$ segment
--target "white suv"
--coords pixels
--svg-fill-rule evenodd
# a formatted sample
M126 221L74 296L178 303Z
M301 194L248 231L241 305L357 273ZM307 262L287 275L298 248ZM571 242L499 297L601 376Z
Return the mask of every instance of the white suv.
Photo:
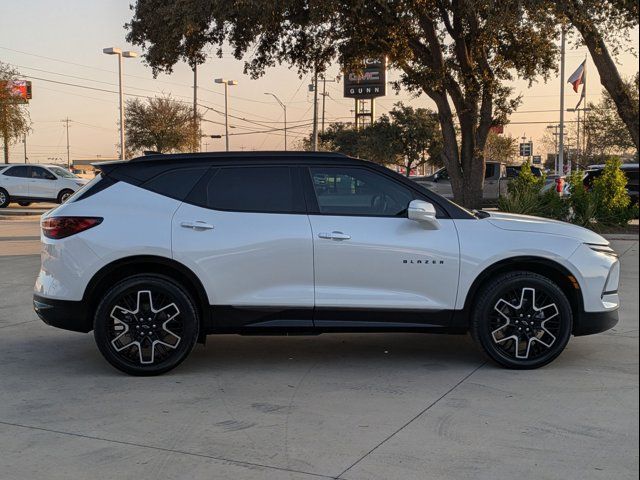
M37 313L47 324L74 331L93 332L99 349L112 366L134 375L160 374L177 366L207 334L224 333L255 334L315 334L325 332L470 332L490 357L508 368L537 368L556 358L572 336L601 332L617 324L619 261L607 240L591 231L565 223L524 216L467 211L384 167L334 153L262 153L156 155L100 165L102 173L69 201L42 217L42 266L35 285L34 304Z
M22 206L27 206L33 202L53 202L62 203L88 182L88 180L80 178L63 168L55 165L33 165L19 164L0 167L0 208L6 207L12 202L18 203Z

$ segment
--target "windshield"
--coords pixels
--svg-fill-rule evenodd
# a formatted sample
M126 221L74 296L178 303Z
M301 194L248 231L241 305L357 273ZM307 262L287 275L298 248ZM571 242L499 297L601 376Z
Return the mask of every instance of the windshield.
M66 178L78 178L76 175L63 168L59 167L48 167L48 169L59 177Z

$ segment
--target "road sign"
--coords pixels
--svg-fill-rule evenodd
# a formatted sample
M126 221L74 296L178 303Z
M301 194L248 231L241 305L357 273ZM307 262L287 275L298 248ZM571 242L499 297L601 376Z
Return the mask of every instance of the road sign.
M344 78L344 97L360 99L369 99L384 96L386 95L386 58L380 59L370 59L366 60L363 70L359 73L347 72Z
M524 143L520 143L519 146L520 156L525 157L529 157L532 155L533 147L533 143L531 142L528 142Z
M532 158L532 163L538 165L542 163L542 157L539 155L534 155Z

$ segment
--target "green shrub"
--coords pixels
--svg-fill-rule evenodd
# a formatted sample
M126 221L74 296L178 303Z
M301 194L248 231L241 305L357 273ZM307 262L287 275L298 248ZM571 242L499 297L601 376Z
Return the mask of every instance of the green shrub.
M569 200L571 208L571 221L576 224L600 231L603 227L618 226L626 226L631 219L637 214L637 207L631 206L631 201L626 189L627 179L620 167L621 163L619 159L614 157L608 160L601 175L594 180L591 191L587 191L583 184L581 172L576 172L569 177L571 195Z
M604 169L601 175L594 180L592 192L599 200L598 221L605 225L615 225L626 226L630 220L634 217L634 211L631 207L631 200L626 189L627 181L627 177L621 169L621 162L616 156L607 161Z
M520 174L507 185L508 195L500 198L498 204L500 210L512 213L531 215L540 215L540 191L544 184L544 178L537 177L532 173L529 162L522 164Z

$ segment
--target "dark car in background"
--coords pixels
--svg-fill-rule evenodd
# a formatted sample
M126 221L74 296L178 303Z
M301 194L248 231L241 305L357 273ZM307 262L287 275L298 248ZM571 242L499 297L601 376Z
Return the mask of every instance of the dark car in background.
M627 164L622 164L620 168L625 174L627 178L627 190L631 198L633 204L638 204L639 192L639 163L629 163ZM583 183L586 189L589 190L593 187L594 180L600 176L604 169L605 165L592 165L585 171L585 175L583 179Z

